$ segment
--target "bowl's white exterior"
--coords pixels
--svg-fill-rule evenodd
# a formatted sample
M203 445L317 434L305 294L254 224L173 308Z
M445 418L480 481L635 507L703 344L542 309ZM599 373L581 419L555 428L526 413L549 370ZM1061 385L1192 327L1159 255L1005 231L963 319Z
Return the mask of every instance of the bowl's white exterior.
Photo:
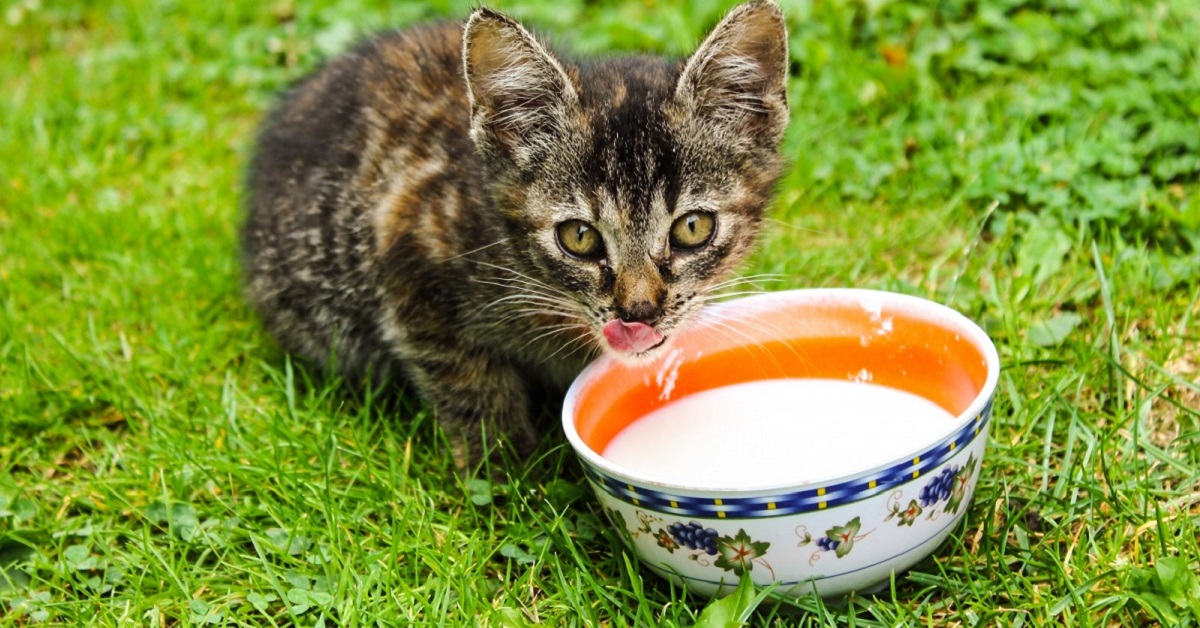
M721 307L771 307L772 301L849 300L878 308L877 302L913 311L954 330L975 344L987 363L987 382L952 432L912 455L850 476L806 485L733 491L667 485L645 477L634 477L589 449L575 432L573 415L579 389L600 365L592 365L576 381L567 395L563 416L566 435L582 461L588 479L611 522L645 566L695 592L712 595L735 585L744 571L759 585L778 585L777 593L797 596L815 592L824 597L877 589L894 573L903 572L931 553L963 518L976 486L985 450L999 368L995 345L977 325L947 307L915 297L875 291L850 289L818 289L772 293L725 304ZM805 447L819 447L822 438L869 438L862 434L816 434L811 442L796 443L799 456ZM707 542L687 546L688 529Z

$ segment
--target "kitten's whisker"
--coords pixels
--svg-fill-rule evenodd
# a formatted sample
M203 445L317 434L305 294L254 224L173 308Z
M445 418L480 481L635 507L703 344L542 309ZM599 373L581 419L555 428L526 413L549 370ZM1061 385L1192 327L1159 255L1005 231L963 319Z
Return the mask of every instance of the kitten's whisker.
M504 284L494 282L480 281L480 283L513 289L514 292L498 298L482 306L481 310L512 302L535 301L570 307L574 307L573 303L559 295L547 294L537 291L527 290L523 290Z
M505 289L507 293L489 303L486 307L491 307L526 298L567 305L573 302L559 294L550 293L535 287L529 287L518 284L480 280L476 279L477 283L494 286Z
M586 361L593 359L599 350L597 346L588 342L580 342L577 340L586 340L586 338L581 337L563 346L563 349L569 347L571 348L560 356L564 360L569 360L578 354L583 351L583 359ZM542 360L544 362L553 359L558 352L557 351L553 354Z
M517 293L498 298L484 305L483 308L489 308L504 305L516 305L540 303L548 304L558 306L570 306L571 302L561 298L534 293Z
M724 319L729 323L737 321L747 328L769 337L782 340L787 337L786 329L778 324L764 319L764 313L748 311L739 312L735 317L730 317L723 313L706 310L702 310L702 314L714 319ZM791 342L784 342L789 347L795 353L795 350ZM802 356L794 354L800 359L806 359Z
M710 292L723 288L748 283L758 283L764 281L782 281L787 275L775 273L763 273L736 277L714 284L706 289Z
M499 309L499 313L494 317L496 322L505 322L533 315L543 315L568 319L585 320L577 305L572 301L556 296L549 296L538 293L528 292L517 292L512 294L504 295L481 306L473 315L477 319L488 315L488 312Z
M755 331L766 334L770 336L777 336L784 335L785 330L770 322L763 320L760 313L745 311L740 312L734 317L730 317L721 312L715 312L708 310L704 310L703 313L714 318L723 319L729 323L738 322Z
M771 292L764 290L749 290L745 291L724 292L710 295L706 295L700 298L701 302L705 304L718 303L730 298L742 296L767 294Z
M472 262L485 267L503 271L510 273L526 280L531 283L555 291L554 287L526 274L511 268L479 260L471 260Z
M503 244L509 240L509 238L503 238L496 241L466 252L442 260L438 263L444 263L465 257L497 245Z
M553 287L538 280L521 275L515 271L511 271L516 276L500 275L491 275L487 277L488 279L509 284L518 283L524 285L534 286L544 289L553 289ZM475 260L467 260L474 263L490 267L506 270L511 270L496 266L489 263L479 262Z
M787 340L785 330L776 324L762 319L760 314L749 312L742 312L735 318L727 319L726 324L726 330L735 322L767 339L773 338L778 339L799 362L810 363L809 359L798 350L793 342ZM704 313L716 319L722 317L719 313L708 311ZM743 338L750 340L756 345L762 344L747 334L743 334Z
M585 350L585 356L589 359L593 358L601 352L602 348L594 342L590 342L591 338L589 335L580 335L578 344L564 355L564 359L571 357L581 350Z
M734 325L717 317L708 318L698 317L696 321L698 325L709 325L735 335L747 342L743 346L762 372L767 373L768 371L758 359L758 353L753 349L757 349L771 359L781 376L786 375L787 371L774 355L761 346L759 339Z
M542 359L543 363L552 359L569 346L576 345L571 351L564 355L564 358L571 356L581 348L589 346L588 340L592 337L587 333L585 327L585 333L579 335L560 346L559 348Z
M534 343L545 338L556 335L565 333L572 329L581 329L586 331L586 327L580 324L573 323L571 324L556 325L548 328L548 330L535 336L520 347L520 349L524 349Z
M765 286L761 280L750 280L752 281L729 282L718 286L714 286L704 291L704 295L710 295L718 293L726 294L729 290L741 288L752 288L760 292L769 292L770 290Z
M515 279L509 278L494 278L486 279L475 277L471 281L488 285L514 290L525 290L530 293L561 298L559 295L549 291L545 287Z
M514 310L512 314L517 315L518 318L527 318L538 315L577 320L577 321L584 322L583 318L575 313L545 308L530 307L518 310Z
M824 231L807 227L798 226L776 218L763 218L764 221L798 231L801 231L814 234L821 234L825 233Z
M568 321L573 325L586 325L586 321L580 316L574 313L568 312L563 312L539 308L527 308L523 310L510 312L503 316L496 319L490 323L490 327L495 328L500 328L515 321L527 319L539 315Z

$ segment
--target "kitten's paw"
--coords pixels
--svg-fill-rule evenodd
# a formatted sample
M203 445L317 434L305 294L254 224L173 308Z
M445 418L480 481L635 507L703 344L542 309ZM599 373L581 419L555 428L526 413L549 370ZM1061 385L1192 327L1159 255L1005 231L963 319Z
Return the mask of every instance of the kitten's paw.
M477 424L454 423L442 426L449 437L455 469L458 475L465 478L472 478L482 475L496 479L503 479L509 469L525 460L536 448L538 439L529 425L509 426L510 430L501 432L494 424L489 427Z

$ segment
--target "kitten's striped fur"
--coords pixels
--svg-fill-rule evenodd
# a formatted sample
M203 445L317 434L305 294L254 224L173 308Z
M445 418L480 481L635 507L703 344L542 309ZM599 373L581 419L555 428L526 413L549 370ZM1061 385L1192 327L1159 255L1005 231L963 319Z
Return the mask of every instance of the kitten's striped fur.
M482 433L506 437L526 451L538 436L530 423L533 387L563 388L606 343L602 328L614 318L651 327L668 341L629 357L655 356L695 316L708 290L726 277L751 248L783 162L777 148L788 119L786 97L787 50L783 16L770 0L755 0L733 10L686 61L639 55L578 61L552 51L512 19L484 8L475 11L466 24L435 24L381 35L329 63L290 91L264 126L249 178L249 217L243 229L243 254L248 297L285 349L356 379L369 375L381 382L409 382L435 412L465 459L479 459ZM672 248L668 235L674 222L689 212L703 212L716 222L709 242L695 249ZM603 238L603 257L585 260L564 250L557 228L567 221L582 221Z

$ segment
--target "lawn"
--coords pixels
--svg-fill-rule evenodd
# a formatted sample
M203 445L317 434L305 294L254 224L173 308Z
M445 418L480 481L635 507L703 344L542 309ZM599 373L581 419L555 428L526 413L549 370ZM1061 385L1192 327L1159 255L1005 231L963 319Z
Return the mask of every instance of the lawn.
M256 125L276 92L370 30L469 11L466 2L265 2L9 0L0 17L0 625L330 625L477 624L690 625L709 602L647 573L609 531L572 455L552 421L536 457L513 463L505 483L460 482L435 425L416 403L374 403L290 361L267 336L240 296L236 244L243 174ZM948 303L982 324L997 342L1003 366L987 458L968 516L938 551L875 596L761 605L751 620L767 625L1182 626L1200 624L1200 171L1200 5L1191 0L784 0L791 35L793 120L785 145L791 163L759 250L745 272L784 274L771 288L851 286L896 290ZM524 0L497 4L584 52L645 49L683 55L730 3L593 0ZM832 429L811 439L855 438Z

